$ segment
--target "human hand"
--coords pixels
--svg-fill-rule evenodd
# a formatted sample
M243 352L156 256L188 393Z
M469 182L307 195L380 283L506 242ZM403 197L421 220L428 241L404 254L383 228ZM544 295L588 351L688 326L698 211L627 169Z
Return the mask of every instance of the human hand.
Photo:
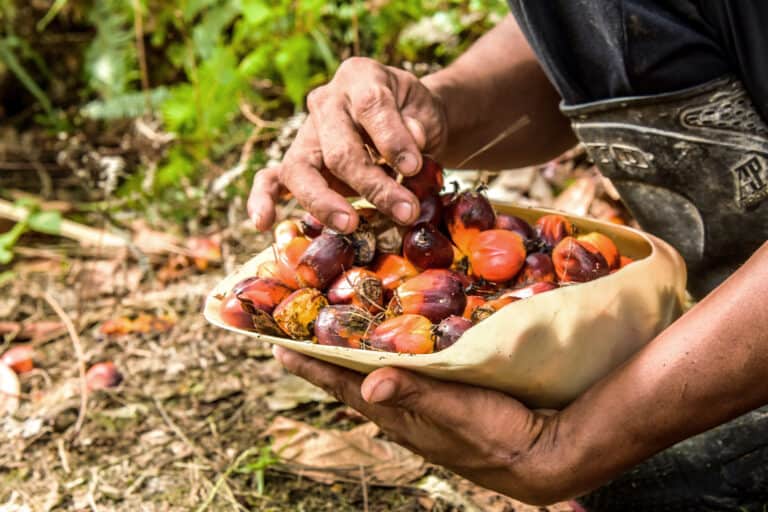
M405 176L417 175L422 165L422 153L437 154L445 143L446 122L443 105L413 74L364 58L352 58L343 62L331 82L312 91L307 98L309 116L279 166L263 169L256 174L248 203L249 215L259 229L268 230L275 220L275 207L281 187L290 190L302 206L325 224L341 232L350 233L357 227L358 216L343 196L361 196L402 224L409 224L417 218L419 211L418 199L371 159L364 145L370 143L396 171Z
M478 387L440 381L397 368L381 368L367 376L276 346L273 350L276 359L289 371L317 385L379 425L389 438L432 462L446 467L483 486L532 504L553 503L566 497L564 471L556 465L559 458L552 456L556 441L558 415L531 411L519 402L502 393Z

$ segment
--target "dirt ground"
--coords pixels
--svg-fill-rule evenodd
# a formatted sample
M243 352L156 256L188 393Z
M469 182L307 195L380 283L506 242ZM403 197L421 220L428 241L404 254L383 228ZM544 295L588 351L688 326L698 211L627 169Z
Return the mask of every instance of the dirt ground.
M290 418L320 429L348 430L364 423L366 419L307 385L299 384L276 364L267 345L209 326L200 313L204 294L224 275L222 267L203 272L195 271L165 286L153 278L122 294L102 293L135 276L137 264L121 259L54 259L54 249L37 249L42 252L17 264L18 276L1 287L0 310L6 332L3 350L30 336L36 351L36 369L21 375L21 405L14 415L0 419L0 442L7 448L0 453L0 511L82 510L265 510L347 511L428 510L537 510L477 489L441 468L425 467L413 482L381 485L339 475L334 482L317 482L304 476L305 469L281 460L270 448L272 438L263 434L277 417ZM59 304L76 327L85 365L112 360L124 377L117 388L88 393L85 405L80 400L78 352L49 302ZM148 332L104 335L105 322L142 314L168 319L163 325L150 326ZM442 497L419 487L427 475L461 491ZM11 322L20 322L28 332L7 332ZM253 252L269 242L254 239ZM481 496L476 503L469 501L474 492ZM79 429L78 414L84 417Z

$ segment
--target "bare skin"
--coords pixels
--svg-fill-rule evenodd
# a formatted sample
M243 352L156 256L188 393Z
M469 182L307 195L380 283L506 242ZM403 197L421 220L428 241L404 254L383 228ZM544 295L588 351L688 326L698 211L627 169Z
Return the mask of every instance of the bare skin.
M303 125L280 165L257 173L248 203L248 211L258 229L267 230L274 221L276 199L282 186L291 190L299 203L325 224L343 232L351 232L357 227L358 217L343 196L361 195L402 224L408 224L418 217L418 200L379 166L373 164L363 145L368 140L403 175L414 175L421 169L421 152L431 154L445 166L455 165L484 146L523 116L528 116L530 123L465 165L488 168L506 168L537 163L558 155L576 142L569 125L558 109L559 97L547 79L513 19L509 17L483 38L466 54L445 70L419 80L412 74L362 58L350 59L344 62L330 83L311 92L308 98L309 120Z
M275 349L275 356L288 370L322 387L379 424L389 436L435 463L441 464L487 487L531 503L544 504L581 495L664 448L768 402L768 388L763 384L768 370L768 246L764 245L731 278L633 357L563 410L550 415L531 410L510 396L481 388L438 381L396 368L384 368L365 376L282 349ZM524 114L532 122L468 165L511 167L545 160L573 144L573 136L557 108L558 99L512 19L498 26L449 68L419 81L406 73L360 59L342 67L332 82L309 99L310 116L280 167L258 172L248 208L259 229L267 229L274 220L274 209L280 187L290 188L301 204L323 221L348 232L358 220L342 196L352 189L406 224L416 216L415 199L357 149L369 138L401 174L413 174L420 166L420 151L428 152L449 165L472 153Z

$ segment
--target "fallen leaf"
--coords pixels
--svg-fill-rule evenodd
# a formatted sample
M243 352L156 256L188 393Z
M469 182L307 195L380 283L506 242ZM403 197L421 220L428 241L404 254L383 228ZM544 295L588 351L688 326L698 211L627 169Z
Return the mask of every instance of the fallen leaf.
M131 227L133 231L133 243L138 249L147 254L164 254L169 252L184 253L183 245L177 237L166 232L157 231L152 229L142 220L138 220L132 223Z
M126 317L120 317L116 319L110 319L103 322L100 328L101 333L108 336L120 336L130 334L150 334L154 335L169 331L176 324L176 319L167 315L158 316L141 313L134 318Z
M126 265L125 260L121 258L78 262L73 267L68 279L69 283L77 286L81 300L98 297L104 295L119 295L136 290L142 277L142 271L138 266Z
M415 480L423 475L427 468L423 459L395 443L375 438L379 431L379 427L372 423L366 423L348 431L318 429L302 422L283 417L277 417L263 435L273 437L272 449L293 471L302 476L325 483L332 483L340 478L360 481L363 476L369 484L401 485Z
M189 252L188 254L192 259L197 269L201 271L206 270L211 262L220 262L222 258L222 253L220 240L216 237L191 237L186 240L186 247Z
M40 342L48 340L63 334L66 330L62 322L58 321L46 321L43 320L35 322L0 322L0 335L9 335L16 340L30 340L34 342Z
M320 388L303 379L291 374L285 374L272 384L272 393L265 398L267 406L271 411L283 411L293 409L302 404L312 402L330 402L335 401L331 396Z
M591 176L585 176L578 179L555 198L553 205L556 209L569 213L582 216L586 215L592 202L595 198L597 186L595 177Z
M3 363L0 363L0 415L9 415L14 413L19 407L20 385L17 375L10 367Z

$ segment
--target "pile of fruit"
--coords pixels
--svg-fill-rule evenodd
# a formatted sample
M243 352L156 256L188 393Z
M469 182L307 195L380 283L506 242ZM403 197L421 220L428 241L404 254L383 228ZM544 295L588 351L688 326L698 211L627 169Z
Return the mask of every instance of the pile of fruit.
M532 226L519 217L496 213L481 189L443 193L442 167L427 157L420 173L401 182L420 199L421 213L417 223L403 229L372 208L359 208L360 224L354 233L346 235L333 231L308 214L300 221L284 220L274 228L274 259L261 264L255 275L239 282L222 298L221 318L231 326L262 333L342 347L419 354L442 350L454 344L467 329L515 301L564 286L593 280L620 269L632 260L620 254L611 238L597 232L579 234L567 219L559 215L544 215Z

